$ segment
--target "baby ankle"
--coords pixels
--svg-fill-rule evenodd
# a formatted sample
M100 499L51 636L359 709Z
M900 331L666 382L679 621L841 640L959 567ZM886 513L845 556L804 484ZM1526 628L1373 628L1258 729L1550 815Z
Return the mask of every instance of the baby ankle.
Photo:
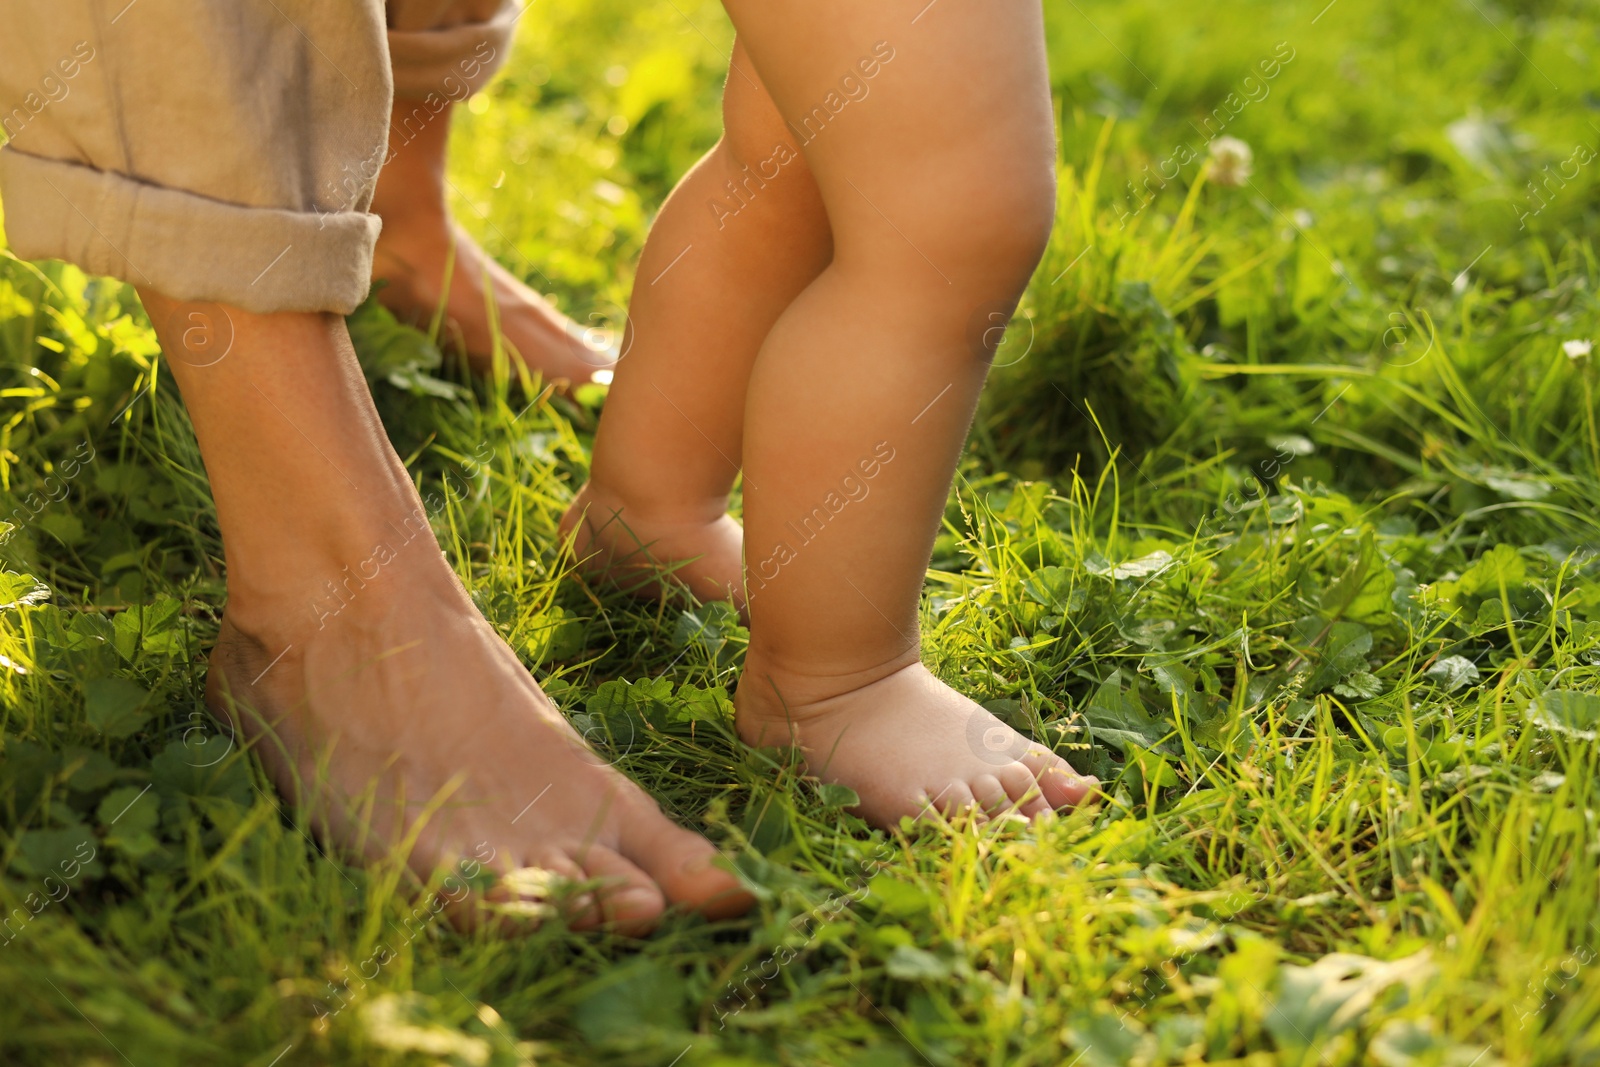
M900 672L921 665L919 651L914 649L887 653L882 657L852 655L848 656L789 648L777 649L764 644L754 630L739 685L741 691L750 685L754 698L765 701L779 695L789 704L811 704L860 689Z

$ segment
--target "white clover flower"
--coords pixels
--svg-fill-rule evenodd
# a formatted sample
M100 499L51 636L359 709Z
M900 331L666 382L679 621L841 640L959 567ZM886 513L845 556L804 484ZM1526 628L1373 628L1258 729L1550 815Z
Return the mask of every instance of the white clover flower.
M1252 174L1253 153L1248 144L1242 140L1229 136L1216 137L1210 144L1209 152L1211 158L1210 179L1220 185L1236 187L1244 184Z
M1564 342L1561 347L1563 352L1569 359L1576 360L1588 357L1591 353L1594 344L1589 339L1572 339Z

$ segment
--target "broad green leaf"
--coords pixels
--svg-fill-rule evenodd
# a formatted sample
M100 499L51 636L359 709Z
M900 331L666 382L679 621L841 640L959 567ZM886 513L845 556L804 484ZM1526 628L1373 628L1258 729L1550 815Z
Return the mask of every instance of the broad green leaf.
M1539 727L1582 740L1593 741L1600 735L1600 695L1572 690L1554 690L1539 695L1528 703L1525 713L1527 718Z
M1510 499L1530 502L1542 500L1552 492L1554 487L1547 480L1530 473L1502 467L1469 465L1462 471L1479 483Z
M133 607L116 615L113 620L114 645L124 660L132 662L140 651L167 654L182 654L188 650L181 624L181 602L169 596L157 595L151 604Z
M75 791L92 793L106 787L122 773L122 769L103 753L97 750L74 746L70 746L62 750L62 769L68 771L67 782Z
M750 805L742 824L742 830L754 849L766 856L777 856L794 838L794 829L786 807L780 803L768 802Z
M1457 582L1458 593L1477 596L1498 595L1502 581L1508 588L1523 582L1526 575L1526 564L1515 547L1505 544L1498 544L1462 573Z
M152 473L143 466L128 462L102 460L97 462L94 474L96 487L111 496L130 497L142 494L148 490Z
M1158 748L1171 728L1150 716L1137 694L1135 681L1133 691L1124 691L1122 671L1114 671L1097 690L1083 710L1083 718L1090 727L1096 741L1109 744L1121 751L1127 752L1126 746L1131 743L1143 748Z
M1340 682L1334 685L1333 692L1351 699L1372 699L1383 693L1383 684L1375 675L1365 670L1357 670L1348 675Z
M151 787L125 786L110 791L101 801L96 812L99 823L108 835L131 837L143 832L153 832L159 823L160 809L160 797Z
M102 615L48 608L43 613L44 630L52 647L68 652L90 653L91 657L100 659L114 666L116 658L112 652L113 630L111 621Z
M1181 780L1165 758L1154 751L1129 741L1124 748L1128 758L1128 766L1138 768L1140 778L1145 785L1156 788L1169 788L1181 785Z
M731 633L738 625L737 612L725 601L714 601L681 612L674 629L673 646L678 649L684 649L693 644L701 645L714 655L721 651Z
M860 797L855 790L847 786L834 783L826 783L819 786L817 790L820 802L826 807L843 809L854 807L860 804Z
M1022 590L1028 598L1063 615L1071 615L1081 610L1087 602L1087 590L1077 581L1074 571L1069 568L1057 566L1046 566L1035 571L1022 580Z
M402 324L372 295L346 319L353 344L369 381L388 376L436 370L443 364L442 354L423 332Z
M1169 656L1152 656L1146 658L1146 663L1156 683L1158 689L1164 693L1177 694L1181 700L1186 700L1195 692L1196 673L1182 661Z
M1441 658L1424 673L1448 692L1453 692L1466 686L1477 684L1480 679L1479 669L1472 661L1462 656L1457 655Z
M573 1021L580 1033L591 1042L638 1035L641 1030L683 1031L687 1025L684 1012L686 987L676 969L654 959L638 957L633 960L609 967L581 993L573 1014Z
M105 871L98 858L99 843L88 827L78 826L63 829L36 829L23 831L19 836L14 864L23 874L40 879L51 876L69 881L84 877L97 877Z
M1076 1067L1124 1067L1136 1063L1154 1062L1155 1041L1134 1012L1113 1012L1107 1007L1096 1007L1076 1013L1063 1031L1063 1037L1072 1050L1059 1055L1058 1062Z
M1308 695L1325 690L1354 672L1366 669L1366 657L1373 645L1372 633L1359 623L1342 621L1333 623L1319 646L1312 654L1316 659L1317 665L1306 685L1304 692ZM1315 637L1320 630L1317 619L1304 619L1296 626L1300 634Z
M123 661L130 663L134 661L138 653L140 632L139 614L136 609L118 613L112 620L113 636L113 645Z
M1436 1020L1430 1017L1416 1018L1390 1018L1379 1027L1368 1047L1368 1055L1378 1067L1503 1067L1504 1061L1490 1055L1490 1048L1480 1045L1455 1042L1440 1034Z
M0 797L7 797L22 810L37 801L47 784L65 762L63 754L32 741L9 738L0 750Z
M601 684L593 696L586 701L585 708L591 720L601 727L600 737L589 738L624 748L643 741L648 726L663 727L670 721L673 685L668 678L653 678L636 681L612 680Z
M1376 543L1375 532L1371 526L1364 526L1361 531L1357 552L1343 571L1326 590L1321 599L1322 614L1327 618L1372 623L1387 619L1393 611L1392 595L1395 585L1395 579Z
M744 635L736 610L728 602L714 601L691 609L681 611L673 630L672 643L682 659L692 649L700 651L692 657L691 662L709 661L714 664L726 664L734 654L735 648L729 639Z
M1157 575L1172 566L1174 560L1170 553L1164 550L1158 550L1140 558L1113 565L1097 554L1092 554L1084 559L1084 568L1093 574L1114 579L1124 579Z
M922 914L932 909L933 903L928 893L919 887L900 880L888 869L874 876L868 884L868 891L864 898L879 915L896 918L906 918Z
M1033 730L1033 718L1025 701L1014 698L997 698L981 702L981 706L1013 729L1026 734Z
M0 574L0 610L41 604L48 600L51 594L49 588L31 576L3 570Z
M671 718L675 722L729 722L733 716L733 706L726 689L720 686L702 689L690 683L683 683L679 688L674 699Z
M253 803L256 791L248 770L248 764L242 759L216 759L216 753L208 746L195 746L180 739L170 742L151 762L151 779L156 791L166 797L174 796L224 798L246 808Z
M83 686L87 718L93 726L109 737L122 738L134 733L146 719L152 695L140 685L123 678L111 677L85 680Z
M952 973L952 967L948 961L935 954L911 945L899 945L891 952L885 962L885 970L892 977L906 981L937 981L948 979Z
M35 521L35 525L67 546L77 545L84 540L85 527L80 518L73 514L58 512L48 512L39 516Z
M1413 955L1390 962L1348 953L1332 953L1307 966L1284 965L1280 968L1277 996L1264 1022L1280 1049L1297 1051L1318 1047L1328 1038L1358 1023L1385 990L1396 985L1418 987L1437 971L1426 949Z

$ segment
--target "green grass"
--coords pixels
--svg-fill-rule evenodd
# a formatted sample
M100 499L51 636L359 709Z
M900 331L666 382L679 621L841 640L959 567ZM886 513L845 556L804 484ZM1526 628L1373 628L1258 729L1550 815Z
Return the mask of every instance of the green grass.
M0 553L0 905L0 1058L9 1063L860 1065L1267 1063L1485 1066L1600 1063L1600 766L1600 455L1595 358L1564 342L1599 338L1596 165L1585 165L1530 218L1527 184L1600 140L1597 22L1578 1L1206 5L1047 4L1061 127L1061 208L1053 243L999 359L926 584L924 650L942 677L1108 781L1109 802L1036 828L869 831L822 792L733 740L727 703L746 635L723 611L640 604L581 586L556 550L555 519L583 474L600 396L542 403L442 376L427 340L366 308L351 323L391 435L434 505L434 526L479 605L581 728L674 814L732 851L761 898L751 917L714 926L676 918L642 944L546 927L524 940L455 933L395 893L397 869L355 869L326 857L201 708L204 657L223 599L220 544L192 434L131 290L60 265L0 261L0 501L16 526ZM460 215L488 246L580 318L616 321L652 208L717 131L718 68L732 33L715 4L597 2L529 10L513 66L461 119L452 170ZM1222 132L1249 142L1256 171L1243 186L1202 179L1207 115L1245 99ZM1243 84L1280 43L1294 52L1269 81ZM1163 186L1147 179L1186 144L1197 156Z

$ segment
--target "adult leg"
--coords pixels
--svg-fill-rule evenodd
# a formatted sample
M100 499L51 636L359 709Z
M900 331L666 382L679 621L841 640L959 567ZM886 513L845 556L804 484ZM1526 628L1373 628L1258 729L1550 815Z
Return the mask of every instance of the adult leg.
M740 526L726 514L729 493L741 465L745 399L751 367L768 332L785 307L824 269L833 251L827 216L793 131L784 124L741 45L736 43L724 94L724 137L675 188L656 220L641 259L629 311L632 327L595 443L591 478L566 517L565 528L577 532L577 552L631 588L653 593L655 576L666 567L700 599L743 598Z
M384 220L376 248L373 277L386 283L378 299L403 319L426 325L442 307L448 340L478 371L489 371L497 326L510 356L547 377L581 383L614 363L615 352L586 340L583 330L485 252L451 216L447 206L446 160L450 125L456 106L484 85L508 57L518 5L514 0L389 0L387 11L395 87L388 158L379 174L371 210Z
M213 708L237 719L286 793L299 796L334 843L372 857L399 849L419 875L491 848L501 870L537 865L564 877L607 879L596 908L580 900L581 919L610 918L633 930L649 925L668 900L719 913L746 904L731 876L713 868L710 843L670 823L642 791L592 756L474 607L442 556L405 469L386 440L339 317L364 297L376 220L366 213L371 180L344 195L339 178L382 156L389 91L379 8L278 0L217 6L182 0L34 5L4 0L0 4L0 99L10 99L44 75L72 80L71 90L31 116L0 154L8 236L18 256L63 258L137 284L188 406L213 489L228 568L229 602L207 686Z
M817 773L855 788L871 821L888 826L932 800L940 806L1020 804L1026 813L1075 803L1089 791L1061 759L1033 745L934 677L920 662L917 604L953 473L992 353L992 324L1010 315L1043 249L1054 213L1054 134L1038 0L889 0L867 6L843 0L726 0L727 7L781 113L807 136L801 145L832 221L835 249L831 264L786 310L767 338L750 378L744 435L746 559L749 570L751 644L737 699L740 732L752 743L796 740Z
M410 478L387 441L339 317L331 315L259 315L223 308L234 342L223 360L186 362L184 331L191 311L152 292L142 292L194 424L213 489L227 562L229 600L209 679L208 702L241 726L286 794L309 804L325 834L375 860L397 846L432 802L444 805L423 824L407 859L420 876L490 849L502 871L534 866L571 879L607 878L599 913L580 901L576 921L591 924L602 915L630 929L645 929L669 901L717 910L741 903L731 876L708 866L715 854L709 842L667 821L652 798L588 750L474 605L442 555Z

